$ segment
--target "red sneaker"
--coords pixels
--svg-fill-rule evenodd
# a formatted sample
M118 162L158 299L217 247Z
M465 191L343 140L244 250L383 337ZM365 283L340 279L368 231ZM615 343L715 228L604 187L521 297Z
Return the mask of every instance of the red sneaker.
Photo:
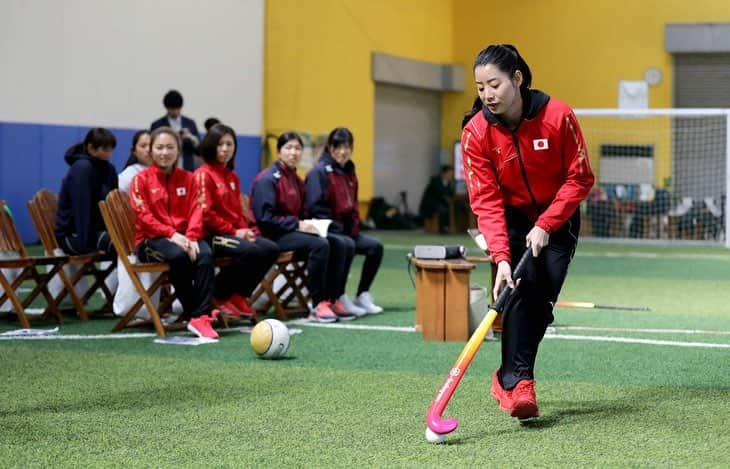
M499 404L500 409L511 414L513 405L512 398L512 391L508 391L503 388L499 381L498 374L499 370L495 370L492 376L492 381L491 385L490 394Z
M539 417L539 411L536 400L535 385L535 380L523 380L518 382L515 388L511 391L512 397L512 408L510 412L510 415L521 420L535 417Z
M233 294L229 301L242 315L246 316L251 317L256 315L256 311L252 308L250 306L247 301L243 296L237 294Z
M214 299L214 303L219 312L227 316L231 317L240 318L242 315L241 311L237 308L235 306L230 300L223 301L223 300Z
M330 303L330 308L335 314L339 320L347 321L355 319L357 316L354 314L346 311L343 304L338 300Z
M198 317L190 319L187 326L187 329L197 335L198 337L212 339L218 339L219 337L216 331L212 328L211 324L214 320L213 317L207 315L203 315Z
M311 320L324 323L329 323L336 322L338 318L336 314L330 309L331 303L324 301L320 301L317 305L310 313L309 318Z

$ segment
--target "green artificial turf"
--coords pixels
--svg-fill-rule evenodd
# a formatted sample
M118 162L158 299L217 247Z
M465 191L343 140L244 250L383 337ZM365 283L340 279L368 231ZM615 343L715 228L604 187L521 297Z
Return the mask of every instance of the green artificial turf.
M223 331L220 343L195 347L154 344L153 337L74 340L0 340L0 460L3 467L209 467L365 467L514 467L588 467L728 467L730 458L730 348L679 347L676 343L699 342L730 345L730 313L728 306L730 251L720 248L633 246L581 243L560 299L599 303L647 306L652 310L637 312L557 308L554 332L542 342L536 373L541 418L522 425L499 410L488 394L490 375L499 362L499 341L485 341L445 412L459 418L460 426L443 446L424 442L425 411L464 344L425 342L416 332L324 328L294 325L303 332L292 336L288 358L271 362L257 358L248 344L248 335L235 330ZM413 326L415 293L407 274L405 256L410 246L421 243L471 244L465 236L440 238L413 233L380 233L387 249L383 265L372 291L387 313L356 320L351 325ZM107 335L115 321L109 317L82 322L68 315L59 330L62 335ZM662 340L675 345L568 340L565 336ZM487 286L489 268L479 265L471 279ZM354 294L361 262L355 262L348 291ZM650 329L709 330L715 334L640 330ZM14 321L2 319L0 332L20 327ZM566 327L592 327L612 330L570 330ZM152 330L134 328L115 337ZM33 326L48 328L56 325L47 321Z

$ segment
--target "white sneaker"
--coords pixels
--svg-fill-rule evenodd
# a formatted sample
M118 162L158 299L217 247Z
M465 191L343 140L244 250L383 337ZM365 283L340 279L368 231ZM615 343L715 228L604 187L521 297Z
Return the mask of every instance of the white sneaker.
M358 306L353 303L345 293L338 298L340 302L346 311L353 314L358 317L365 316L368 312L366 309Z
M374 304L372 296L369 292L363 292L355 298L354 303L355 305L365 309L368 314L378 314L383 312L383 308Z

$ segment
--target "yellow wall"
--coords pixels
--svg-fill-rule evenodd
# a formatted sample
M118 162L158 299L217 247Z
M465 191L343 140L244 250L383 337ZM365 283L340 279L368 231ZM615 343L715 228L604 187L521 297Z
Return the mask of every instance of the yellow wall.
M374 83L371 77L371 52L379 52L437 63L450 63L452 51L452 1L433 0L268 0L266 4L265 21L264 120L265 132L278 133L290 129L324 135L337 126L347 126L353 131L355 138L354 160L358 167L361 200L369 201L372 196L372 179L374 128Z
M662 83L650 89L650 107L672 107L672 59L664 50L664 24L669 23L694 22L730 22L730 2L717 0L525 0L508 3L496 3L483 0L267 0L265 18L264 124L265 131L276 133L290 129L324 135L335 126L344 125L350 127L356 138L355 158L361 182L361 199L367 201L372 197L372 173L374 130L374 84L371 78L371 53L375 51L429 62L463 64L466 71L466 93L444 93L442 100L442 146L450 151L453 141L459 138L461 116L471 105L475 92L472 82L471 65L477 52L490 43L515 43L533 70L533 85L577 108L616 107L618 80L641 80L646 67L658 67L663 73ZM657 183L669 172L669 158L660 158L657 169ZM597 155L594 149L591 159L597 164Z
M672 107L672 56L664 51L664 24L672 23L730 22L730 2L716 0L529 0L502 4L498 7L482 0L456 0L454 15L454 62L464 64L467 70L467 93L445 97L443 109L443 140L450 143L460 135L454 124L459 122L464 110L469 109L476 94L470 68L478 51L491 43L511 43L517 46L533 72L533 87L543 90L577 108L616 108L618 80L641 80L646 67L659 67L664 77L658 86L650 87L649 104L652 108ZM669 145L659 141L656 181L659 185L670 172ZM591 160L597 164L597 142L589 142L593 149Z

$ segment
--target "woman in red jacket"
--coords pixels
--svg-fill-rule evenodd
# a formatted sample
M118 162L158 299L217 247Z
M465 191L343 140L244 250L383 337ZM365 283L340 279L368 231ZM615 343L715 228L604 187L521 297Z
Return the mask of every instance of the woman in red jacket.
M503 410L520 419L539 416L534 387L534 366L539 344L553 318L552 310L561 288L577 244L580 221L578 206L591 190L594 180L583 137L574 113L566 104L539 91L531 89L531 70L513 45L492 45L478 53L473 69L479 97L463 120L462 146L464 170L472 209L477 216L480 231L485 235L491 255L498 268L493 294L495 298L506 283L513 288L512 268L525 250L530 248L532 255L515 294L511 295L505 307L502 337L502 364L493 374L491 393Z
M205 237L211 246L214 257L230 257L233 261L232 265L223 268L217 277L214 294L214 301L220 310L228 315L253 317L256 313L248 304L246 300L277 259L279 252L278 244L262 237L257 237L247 223L241 202L240 182L236 173L228 168L237 151L235 131L230 127L222 124L216 124L209 130L199 148L200 154L205 163L194 173L199 203L202 205Z
M211 324L218 312L211 305L214 282L214 269L211 249L203 239L203 215L201 206L197 202L193 174L177 167L177 161L181 153L181 141L178 133L169 127L161 127L151 132L151 156L154 164L133 177L130 192L130 201L136 216L136 238L138 258L143 262L167 262L170 266L170 279L189 319L187 328L200 337L217 339L218 335Z

